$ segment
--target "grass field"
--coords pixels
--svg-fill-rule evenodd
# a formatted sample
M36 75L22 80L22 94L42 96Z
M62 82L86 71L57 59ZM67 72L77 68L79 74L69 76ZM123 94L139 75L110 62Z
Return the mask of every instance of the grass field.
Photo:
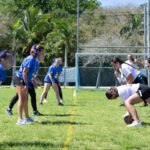
M122 119L122 115L126 112L124 107L119 107L120 101L118 100L109 102L111 101L106 100L105 96L103 91L85 90L80 90L77 94L77 98L73 98L73 89L63 89L65 103L65 107L57 106L55 98L53 91L50 91L47 101L49 102L41 106L38 104L38 109L46 116L36 117L34 118L38 121L37 123L21 127L16 125L17 117L17 105L13 109L14 115L10 117L5 114L5 109L6 109L11 97L15 94L15 89L7 88L1 88L0 91L0 131L0 150L45 150L49 149L54 150L117 150L150 150L149 142L150 142L150 107L142 108L143 103L136 106L139 112L140 117L143 123L144 121L144 126L140 128L127 128ZM37 96L38 102L42 89L37 89ZM29 99L30 112L32 113Z

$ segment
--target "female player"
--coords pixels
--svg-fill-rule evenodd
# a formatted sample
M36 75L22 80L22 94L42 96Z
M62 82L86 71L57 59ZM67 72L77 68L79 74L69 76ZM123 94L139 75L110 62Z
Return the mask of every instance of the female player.
M113 65L115 69L119 69L121 73L126 79L128 84L140 83L143 84L147 85L148 83L147 78L143 75L131 64L127 62L125 62L118 58L114 58L116 59L112 60L112 65ZM147 106L148 105L146 101L144 101L144 106Z
M61 58L57 58L53 61L55 62L50 66L47 74L44 79L44 90L41 96L40 103L41 104L42 104L44 99L47 97L48 92L48 90L49 92L51 85L54 90L56 95L56 96L58 104L59 105L63 105L63 99L61 89L59 85L59 78L62 71L62 66L61 68L62 63L62 59Z
M120 70L121 74L126 78L128 84L136 83L147 84L147 78L143 75L133 66L132 65L125 62L118 58L114 58L116 59L112 60L112 65L113 65L115 69Z
M7 74L6 70L8 70L12 67L14 60L13 55L7 51L3 51L1 52L0 53L0 85L5 79Z
M37 86L39 86L43 85L43 81L42 83L36 76L36 73L33 78L32 76L32 80L33 81L29 82L29 85L28 92L31 98L31 103L33 111L33 115L37 116L41 116L42 115L37 109L36 99L36 95L35 88L37 88ZM13 115L12 110L14 106L18 100L19 96L18 98L18 94L16 94L11 100L9 104L9 106L6 110L6 113L9 115ZM38 71L38 68L37 69Z
M128 126L128 127L141 126L142 126L141 122L139 118L136 110L134 106L134 105L143 101L148 101L146 102L150 103L150 87L146 86L148 85L136 84L132 84L128 85L124 85L117 87L113 87L108 90L107 89L106 96L107 98L111 100L112 99L117 99L115 98L120 97L124 103L131 117L132 119L133 117L133 122L129 125Z
M28 109L28 88L30 88L29 82L30 84L33 74L34 74L38 64L37 62L37 58L39 62L42 62L44 59L44 47L39 45L33 45L30 52L30 55L24 59L21 65L19 70L17 72L16 70L16 75L14 79L14 83L16 86L17 92L19 97L18 106L18 118L17 125L24 125L28 123L29 122L34 122L34 119L29 116ZM24 109L25 117L27 119L23 120L23 111Z

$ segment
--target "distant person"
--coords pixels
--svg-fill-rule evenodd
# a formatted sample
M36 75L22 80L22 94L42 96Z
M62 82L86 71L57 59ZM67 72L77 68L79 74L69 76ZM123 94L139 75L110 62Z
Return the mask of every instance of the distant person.
M147 58L145 61L145 66L149 71L150 69L150 58Z
M106 91L106 97L111 100L116 99L118 97L120 97L124 103L129 113L133 119L133 121L132 123L128 125L128 127L141 126L142 126L142 124L138 116L138 114L134 106L134 105L143 101L150 103L150 87L146 86L148 85L136 84L133 84L129 85L124 85L117 87L113 87Z
M125 61L126 63L131 65L132 66L136 68L135 60L133 56L134 55L129 54L127 57L127 60Z
M28 107L28 90L30 87L30 83L33 76L37 67L38 62L43 62L44 60L44 47L40 45L33 45L30 52L30 55L24 59L21 65L19 70L17 71L16 71L14 79L14 85L16 85L17 93L19 97L18 106L18 118L17 125L25 125L31 122L35 122L35 120L29 116ZM23 110L25 114L25 119L23 119Z
M44 89L41 96L40 103L41 104L43 104L43 101L47 96L50 89L51 86L55 92L57 101L58 103L58 105L63 105L63 97L60 85L59 84L59 78L62 71L62 59L60 58L56 58L53 63L49 68L48 72L44 79Z
M139 71L140 71L140 72L143 76L147 77L147 74L145 68L144 70L144 65L143 61L139 58L134 58L130 53L127 58L128 58L127 62L126 60L125 63L129 64L135 68Z
M5 50L6 51L1 51L0 54L0 84L2 84L2 81L3 83L7 75L7 70L11 69L13 65L14 61L14 59L13 55L9 52Z

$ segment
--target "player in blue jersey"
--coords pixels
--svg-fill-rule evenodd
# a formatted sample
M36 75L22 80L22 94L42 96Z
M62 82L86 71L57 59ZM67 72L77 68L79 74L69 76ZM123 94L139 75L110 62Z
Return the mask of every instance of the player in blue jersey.
M51 86L54 89L56 96L58 104L59 105L63 105L62 92L59 90L61 90L60 86L58 86L59 84L59 78L62 71L62 66L61 68L62 63L62 59L60 58L55 58L54 62L53 63L49 68L48 72L44 79L44 90L41 96L40 103L41 105L43 102L43 101L47 96L48 92L50 89ZM60 93L60 91L61 92L61 96Z
M16 74L14 78L14 85L16 85L17 92L19 97L18 106L18 118L17 125L24 125L28 123L29 122L34 122L34 119L29 116L28 109L28 88L30 88L29 82L30 83L33 76L38 66L37 60L37 58L39 62L44 61L44 47L39 45L35 45L31 47L30 55L24 59L21 65L19 70L15 72L17 73ZM26 118L24 121L23 116L23 111L24 109L25 117Z
M33 111L33 115L37 116L41 116L42 115L37 109L36 99L36 95L35 88L37 88L37 86L39 86L43 85L43 81L42 83L37 77L38 72L39 68L39 66L38 61L37 61L35 72L33 75L32 80L29 84L28 92L31 98L31 104ZM18 98L18 94L16 94L11 100L7 109L6 108L6 113L9 115L13 115L12 110L14 106L17 102L19 97Z
M5 79L7 74L6 70L8 70L12 67L14 60L13 55L7 51L1 51L0 54L0 85Z

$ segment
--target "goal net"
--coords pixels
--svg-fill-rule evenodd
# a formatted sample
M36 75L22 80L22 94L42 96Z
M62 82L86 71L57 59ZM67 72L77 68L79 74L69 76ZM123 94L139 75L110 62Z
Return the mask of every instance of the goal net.
M111 60L116 57L118 57L123 60L126 61L129 54L133 55L134 59L136 59L142 63L144 66L144 60L146 59L147 55L148 54L140 53L76 53L76 88L83 87L97 87L95 88L102 87L106 87L115 86L117 83L117 81L114 75L114 69L111 64ZM143 66L143 68L139 70L142 74L147 75L147 71Z

